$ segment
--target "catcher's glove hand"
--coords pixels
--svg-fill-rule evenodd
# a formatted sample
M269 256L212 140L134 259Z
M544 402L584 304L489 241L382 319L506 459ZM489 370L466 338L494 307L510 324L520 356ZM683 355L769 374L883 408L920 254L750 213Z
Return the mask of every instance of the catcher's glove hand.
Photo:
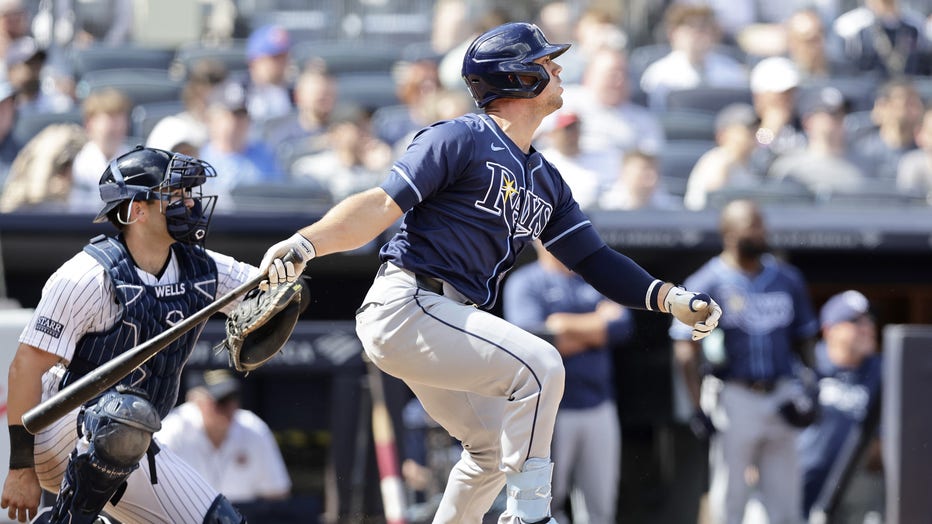
M257 288L249 292L242 301L229 315L226 322L226 339L217 347L227 349L229 353L230 363L237 371L248 372L260 367L277 354L290 336L303 309L302 298L303 283L299 280L294 282L272 286L267 290Z

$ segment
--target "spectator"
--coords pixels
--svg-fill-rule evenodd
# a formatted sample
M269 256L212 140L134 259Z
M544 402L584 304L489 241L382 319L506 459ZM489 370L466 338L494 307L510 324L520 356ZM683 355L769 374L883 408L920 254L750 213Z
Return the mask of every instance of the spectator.
M843 60L833 54L826 39L824 21L813 7L795 11L784 23L787 55L795 65L802 79L823 79L845 75L852 74L854 69L851 63Z
M61 47L86 47L97 45L116 47L131 42L134 19L134 0L55 0L51 9L54 22L54 42Z
M294 94L296 110L286 115L267 121L263 127L263 138L266 143L276 148L276 154L283 168L288 170L287 158L295 151L307 151L320 149L321 138L325 133L338 99L338 89L335 79L325 71L314 68L306 68L297 79Z
M13 163L0 198L0 212L16 212L36 210L51 211L67 211L72 185L72 165L78 153L87 141L87 137L83 128L75 124L53 124L46 127L30 140L20 152Z
M461 90L463 86L463 80L461 72L463 58L471 42L478 36L493 28L510 21L511 17L507 11L498 7L485 10L473 23L473 33L467 36L443 55L438 65L438 73L441 84L444 88L451 90Z
M207 181L205 190L220 196L218 202L228 202L217 206L218 212L230 212L236 205L231 193L235 187L280 182L285 182L285 177L278 165L273 152L265 143L250 138L251 119L247 104L246 92L243 86L237 82L227 81L215 87L210 95L206 112L207 118L208 141L201 149L201 158L215 167L219 176Z
M898 0L864 0L864 5L842 14L834 21L833 30L842 43L844 55L860 72L873 73L882 77L893 77L905 74L922 74L921 51L929 45L920 30L924 22L901 10Z
M758 148L752 153L752 164L755 172L766 173L774 159L784 153L804 147L806 143L806 138L796 117L796 98L800 81L799 71L791 60L784 57L771 57L762 60L751 70L750 85L754 107L761 120L760 127L756 134Z
M433 123L427 101L440 88L438 74L437 63L429 59L422 59L411 62L399 62L394 69L396 94L402 105L376 109L372 119L373 133L382 141L393 147L404 147L408 144L400 143L413 132Z
M108 166L111 159L130 151L131 145L127 143L129 128L129 113L132 106L129 98L119 90L112 88L106 88L90 93L82 104L83 119L88 141L75 158L73 166L73 185L70 200L71 211L82 212L94 211L99 205L99 178Z
M7 49L6 57L7 77L17 92L16 99L19 114L42 113L57 112L51 101L41 90L41 73L47 57L46 52L38 48L34 39L30 37L23 37L12 43Z
M818 332L818 325L802 275L798 270L768 254L767 232L762 213L752 201L734 200L721 211L720 229L723 251L685 280L686 289L707 289L713 300L724 305L720 336L701 345L691 340L689 328L675 320L669 331L674 343L675 355L694 409L690 424L697 437L710 438L711 483L709 493L710 521L716 523L741 523L751 490L746 474L749 468L757 468L757 483L770 523L798 523L802 505L802 485L796 448L797 424L808 422L805 418L814 414L812 402L804 409L810 394L793 377L800 358ZM704 355L710 372L702 382L702 398L700 404L700 355Z
M607 155L600 152L583 152L580 147L581 121L575 113L563 110L555 115L552 128L546 136L549 147L541 148L541 153L557 168L570 188L577 203L584 209L594 206L600 193L599 170L605 167Z
M878 353L877 327L867 298L859 291L849 290L832 296L825 304L820 313L823 339L815 348L816 371L819 381L820 419L800 434L798 443L804 482L804 517L807 518L814 503L824 491L835 488L826 483L830 472L835 467L847 439L854 433L868 430L864 425L870 411L877 409L881 390L881 357ZM882 515L884 486L879 435L875 434L866 448L865 462L858 467L840 504L832 514L832 522L867 522L865 515L872 511Z
M147 146L171 151L175 151L178 144L185 143L198 150L207 142L208 136L206 119L208 100L214 88L226 80L228 73L225 64L211 59L204 59L197 62L191 67L181 94L184 111L162 118L152 129L146 139Z
M664 133L658 118L647 109L631 102L629 78L627 73L628 57L624 50L605 47L594 52L589 58L582 84L566 87L564 94L565 108L578 114L582 122L580 145L583 151L602 154L608 156L603 166L595 169L600 175L600 187L603 191L614 182L615 174L619 172L618 163L624 153L635 149L655 153L661 150L665 141Z
M22 146L16 139L13 134L13 130L17 115L17 110L15 102L15 90L11 84L5 80L0 80L0 182L5 181L10 170L11 165L18 154Z
M590 58L601 48L606 47L617 49L623 49L627 47L628 39L615 16L603 5L590 7L580 14L573 27L574 31L570 38L561 39L557 36L560 32L553 35L554 29L541 27L550 40L573 42L573 45L560 57L564 70L560 75L565 85L580 83ZM555 2L548 5L550 12L545 12L543 7L540 15L542 19L547 14L553 19L559 19L562 4L564 10L569 9L568 2ZM574 18L565 19L571 24ZM550 23L550 28L555 25Z
M908 193L913 192L926 195L928 200L932 204L932 107L928 107L924 112L919 126L917 130L915 139L918 149L905 153L899 161L897 176L897 186L900 190Z
M621 430L614 398L612 351L633 335L633 323L630 313L618 304L607 299L547 251L538 240L534 243L538 261L517 269L506 282L503 297L504 317L510 322L532 332L542 333L549 338L562 356L565 369L565 386L554 429L551 455L554 462L552 489L552 513L557 522L570 522L566 517L566 500L574 487L581 492L590 523L616 523L616 505L621 466Z
M254 121L260 122L287 114L293 110L293 104L287 83L288 63L291 44L289 34L283 26L269 25L255 29L247 41L246 53L249 79L248 90L248 107L249 113Z
M746 87L748 80L744 66L732 58L713 50L720 38L720 33L713 10L709 6L674 3L666 11L664 21L671 49L670 53L649 65L642 74L640 82L641 88L648 94L650 106L656 108L664 108L667 94L674 90L694 88L702 85L728 87Z
M10 46L15 42L22 38L29 36L30 32L29 21L29 14L24 5L22 0L0 0L0 55L6 56Z
M281 500L290 496L291 480L274 436L266 423L254 413L240 408L240 382L228 370L207 370L197 380L198 384L188 391L185 403L176 407L163 419L161 429L154 436L157 441L170 449L199 473L216 489L222 492L233 504L269 500Z
M877 129L854 141L852 148L859 160L858 164L867 176L873 179L892 183L896 178L899 161L905 153L916 148L915 136L923 114L923 102L911 81L904 79L897 79L886 82L879 90L870 116Z
M666 190L660 176L657 158L652 154L639 150L633 150L624 155L618 176L614 183L599 197L599 207L608 210L667 209L677 209L681 207L681 202Z
M761 174L754 172L751 163L751 156L757 144L755 136L761 122L751 105L740 103L735 103L723 108L716 117L715 125L717 146L705 153L697 162L689 176L684 202L686 208L693 210L700 210L706 207L708 193L727 187L747 187L759 184L762 180Z
M845 113L845 100L841 92L834 87L824 87L807 94L800 100L800 110L807 141L806 147L785 153L775 160L769 170L767 176L775 180L792 179L808 187L819 199L830 199L833 194L858 191L866 184L866 177L853 158L847 147L843 121Z
M382 181L391 165L393 157L391 148L372 134L367 115L358 108L347 108L335 116L328 130L326 138L327 147L320 152L306 156L295 161L292 167L292 178L297 180L310 179L328 189L335 202L351 194L375 187Z

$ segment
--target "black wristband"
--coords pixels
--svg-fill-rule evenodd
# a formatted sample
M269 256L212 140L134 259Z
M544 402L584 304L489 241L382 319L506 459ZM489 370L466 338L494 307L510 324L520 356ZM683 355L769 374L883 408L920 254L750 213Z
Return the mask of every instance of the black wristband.
M9 470L15 469L32 468L34 465L34 444L35 436L28 432L23 425L9 425L10 453Z

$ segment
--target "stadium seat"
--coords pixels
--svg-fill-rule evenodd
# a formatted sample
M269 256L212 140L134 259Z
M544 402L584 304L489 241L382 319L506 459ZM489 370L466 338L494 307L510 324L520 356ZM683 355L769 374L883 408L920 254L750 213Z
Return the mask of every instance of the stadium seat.
M668 140L658 155L661 179L671 194L681 197L685 195L688 177L699 158L716 145L714 141L706 140Z
M76 48L70 51L70 60L76 78L80 79L87 73L102 70L130 68L136 69L140 68L168 70L175 56L175 50L124 45L119 47L103 46L93 46L85 48Z
M184 110L184 104L179 100L169 101L147 103L138 105L133 108L130 116L132 125L131 134L136 137L146 140L154 127L163 118L178 113Z
M67 112L59 113L32 113L22 114L18 116L12 131L15 140L24 145L47 126L52 124L61 123L74 123L79 125L83 125L83 116L81 110L76 108Z
M121 69L117 70L102 70L89 72L77 83L76 92L78 99L82 100L95 91L110 87L118 89L128 96L134 105L144 104L155 102L176 101L180 99L182 83L169 77L167 71L148 69Z
M694 88L670 91L667 96L665 106L667 111L673 111L678 110L703 112L715 114L729 104L739 102L752 104L752 96L749 88L741 88L706 86L702 86Z
M762 206L812 206L815 202L815 196L806 186L792 179L776 180L768 179L758 185L741 187L729 187L711 192L707 195L707 207L714 209L722 208L729 202L736 199L750 199Z
M172 67L172 78L183 78L195 63L203 59L211 59L222 63L230 73L244 72L248 69L245 51L245 41L236 40L228 44L222 45L207 45L198 42L183 46L176 52Z
M394 80L388 72L358 73L346 73L336 76L337 88L339 102L355 104L368 110L373 111L379 108L400 103L395 93L396 88Z
M715 140L715 113L684 110L675 110L657 113L667 140Z
M824 200L823 204L827 206L865 209L876 208L896 208L901 207L924 206L928 205L925 193L917 192L909 192L898 190L893 181L873 180L867 180L859 186L848 191L836 191L828 195Z
M272 184L240 185L233 188L230 194L237 212L282 213L316 213L333 203L330 192L313 180L303 180L299 182Z
M341 42L322 42L306 41L294 44L290 53L291 59L299 68L303 68L309 60L320 59L325 63L329 73L336 75L355 73L390 73L396 61L400 59L403 49L398 46L385 46L363 45L355 41Z

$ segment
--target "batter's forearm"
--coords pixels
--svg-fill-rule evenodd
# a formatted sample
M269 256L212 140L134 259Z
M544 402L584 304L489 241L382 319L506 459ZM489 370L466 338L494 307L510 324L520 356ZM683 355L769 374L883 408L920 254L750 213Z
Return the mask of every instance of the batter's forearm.
M395 222L403 213L394 200L380 188L374 188L346 198L331 209L318 221L301 229L299 233L310 241L313 245L317 256L352 250L363 246L370 242Z

